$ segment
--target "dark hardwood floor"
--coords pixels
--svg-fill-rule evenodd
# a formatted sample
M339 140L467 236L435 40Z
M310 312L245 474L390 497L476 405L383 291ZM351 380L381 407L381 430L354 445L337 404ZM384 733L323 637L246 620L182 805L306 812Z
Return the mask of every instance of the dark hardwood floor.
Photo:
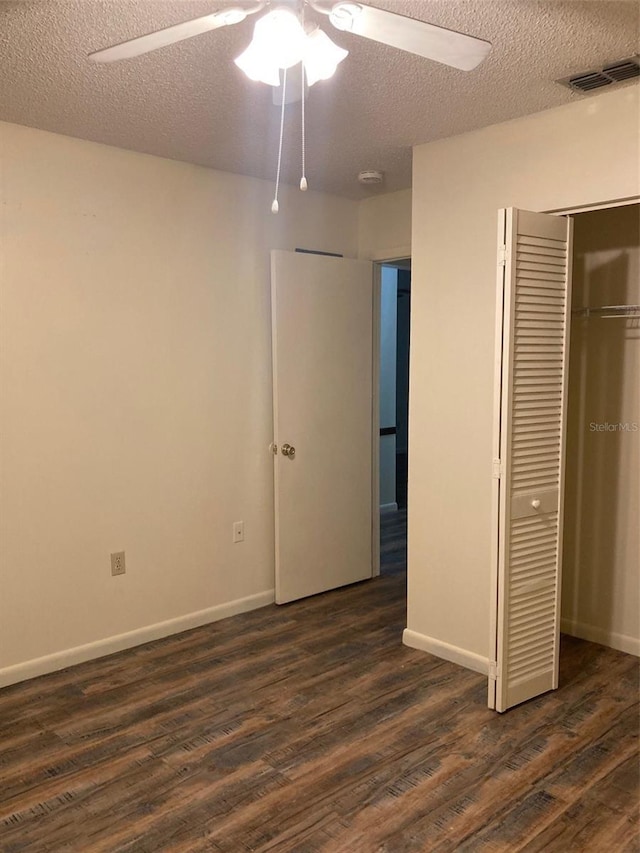
M405 575L397 566L379 579L282 607L271 606L0 691L0 850L4 853L98 853L102 851L188 853L258 851L308 853L403 853L411 851L589 851L593 853L638 850L638 659L569 637L563 643L561 689L500 715L486 709L486 678L402 645L400 635L405 624Z
M400 510L381 514L380 535L380 566L382 575L403 574L406 580L407 562L407 508Z

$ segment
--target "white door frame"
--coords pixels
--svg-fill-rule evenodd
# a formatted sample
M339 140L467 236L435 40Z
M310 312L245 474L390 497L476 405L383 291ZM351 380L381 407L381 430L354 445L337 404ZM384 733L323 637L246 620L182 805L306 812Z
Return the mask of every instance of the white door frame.
M372 493L372 523L371 527L372 535L372 577L378 577L380 573L380 440L379 432L380 424L380 399L379 386L380 372L381 314L380 307L382 262L373 261L373 301L372 320L373 324L372 341L372 413L371 421L372 441L371 489Z
M638 196L633 196L622 199L615 199L590 203L567 208L549 209L540 212L565 216L619 207L632 205L640 203L640 195Z
M487 705L491 709L495 709L496 697L496 681L491 670L492 662L497 661L498 623L499 567L499 552L500 532L499 528L500 510L500 491L501 483L499 466L502 426L501 422L502 404L502 367L503 363L502 348L504 312L504 281L505 269L501 262L497 265L494 343L493 420L492 439L492 459L491 538L491 575L490 579L491 605L489 612L490 634L489 648L490 652ZM496 246L500 246L505 243L506 238L505 209L499 209Z

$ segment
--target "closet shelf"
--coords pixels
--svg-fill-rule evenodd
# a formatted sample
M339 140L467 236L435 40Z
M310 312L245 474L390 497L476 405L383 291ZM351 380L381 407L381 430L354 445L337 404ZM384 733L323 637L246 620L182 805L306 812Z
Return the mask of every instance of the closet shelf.
M594 307L586 307L572 311L573 315L584 318L595 316L606 319L621 317L632 318L640 318L640 305L609 305Z

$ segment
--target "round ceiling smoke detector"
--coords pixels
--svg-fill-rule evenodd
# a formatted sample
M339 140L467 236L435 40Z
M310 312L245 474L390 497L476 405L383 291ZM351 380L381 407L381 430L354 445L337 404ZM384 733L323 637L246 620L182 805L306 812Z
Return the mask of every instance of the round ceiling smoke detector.
M384 173L377 170L364 170L359 173L358 180L362 185L377 185L382 183L384 178Z

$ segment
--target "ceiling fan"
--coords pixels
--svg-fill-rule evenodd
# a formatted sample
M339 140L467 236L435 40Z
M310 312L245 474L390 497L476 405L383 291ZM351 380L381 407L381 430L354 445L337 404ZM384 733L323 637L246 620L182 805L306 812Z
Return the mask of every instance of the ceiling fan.
M282 105L280 150L273 212L278 211L277 192L279 180L288 69L301 64L300 89L302 100L303 152L303 173L300 189L308 188L304 171L304 90L318 81L330 78L349 52L334 43L316 23L305 18L308 9L326 18L335 29L356 35L468 72L478 66L492 48L488 41L372 6L365 2L322 0L257 0L250 5L233 6L89 53L89 59L99 63L108 63L138 56L210 31L240 23L249 16L265 11L256 21L252 42L234 62L250 79L281 88L281 100L276 101Z
M327 17L333 27L466 71L474 69L485 57L491 48L491 43L481 39L362 3L352 2L327 2L323 0L259 0L248 6L233 6L129 40L88 54L93 61L106 63L138 56L209 31L239 23L249 16L269 8L268 12L257 23L259 41L267 36L260 36L260 28L278 43L271 46L274 53L279 53L283 61L292 63L288 67L306 59L303 40L292 21L297 21L304 35L303 15L306 6ZM322 31L315 24L305 32L308 37Z

